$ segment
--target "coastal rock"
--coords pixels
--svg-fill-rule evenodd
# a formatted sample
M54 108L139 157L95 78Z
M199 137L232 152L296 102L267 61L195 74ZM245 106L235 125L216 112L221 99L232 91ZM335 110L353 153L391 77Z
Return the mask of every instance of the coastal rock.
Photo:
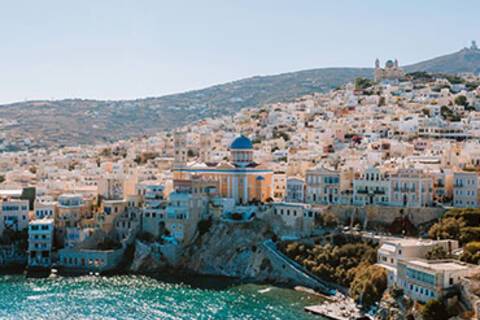
M134 272L145 272L145 273L157 271L167 266L167 263L163 256L156 251L158 250L154 250L155 244L150 244L137 240L135 243L135 254L129 269Z
M269 262L263 250L262 244L264 240L269 239L273 234L269 226L263 221L257 219L249 223L239 223L215 222L207 233L202 236L191 246L186 250L180 263L184 268L200 274L217 275L262 281L271 278Z

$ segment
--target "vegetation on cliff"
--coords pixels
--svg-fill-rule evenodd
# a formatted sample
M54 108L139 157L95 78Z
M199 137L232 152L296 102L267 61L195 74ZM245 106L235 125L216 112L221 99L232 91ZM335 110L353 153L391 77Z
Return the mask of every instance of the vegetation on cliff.
M449 317L449 313L448 315L447 309L444 303L438 300L430 300L423 306L421 314L423 319L426 320L447 320Z
M312 246L299 242L291 242L289 243L282 243L278 246L284 253L292 259L301 264L320 278L333 282L349 289L352 297L357 301L365 305L370 305L380 300L387 286L387 276L384 269L373 264L376 262L376 247L368 243L364 242L349 243L337 245L328 244L324 245L318 244Z
M449 209L440 220L429 229L429 237L433 239L454 239L459 241L461 245L464 245L464 251L460 258L463 261L476 264L480 263L480 209L471 209L468 208L464 209Z
M368 262L360 264L355 270L356 270L355 276L350 286L349 295L356 301L364 305L369 306L380 300L382 297L384 292L387 288L387 275L384 268L376 265L368 265Z

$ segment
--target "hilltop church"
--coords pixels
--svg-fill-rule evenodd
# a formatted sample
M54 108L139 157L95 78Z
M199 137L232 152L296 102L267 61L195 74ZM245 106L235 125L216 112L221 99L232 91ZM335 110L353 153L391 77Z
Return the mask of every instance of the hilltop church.
M381 68L379 59L377 58L375 62L375 66L374 77L375 81L392 80L397 80L401 78L405 75L405 73L403 69L399 67L398 61L396 58L394 61L390 60L387 61L384 68Z

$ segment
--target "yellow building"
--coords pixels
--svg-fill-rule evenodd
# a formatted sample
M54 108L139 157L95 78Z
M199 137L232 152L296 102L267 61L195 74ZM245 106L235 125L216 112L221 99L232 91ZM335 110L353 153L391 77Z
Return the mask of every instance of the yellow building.
M196 176L210 180L214 180L218 182L218 192L221 197L232 198L239 204L244 204L253 201L260 201L264 202L271 198L273 194L273 171L262 164L258 164L253 161L253 146L251 140L242 135L234 140L230 146L231 158L230 162L224 161L217 163L195 163L174 168L174 180L189 180Z

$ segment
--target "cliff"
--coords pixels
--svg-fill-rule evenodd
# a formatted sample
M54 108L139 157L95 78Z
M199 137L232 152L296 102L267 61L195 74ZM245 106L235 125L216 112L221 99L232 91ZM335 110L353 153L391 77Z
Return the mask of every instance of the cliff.
M156 243L145 244L137 240L134 258L129 271L154 274L170 270L191 273L198 275L219 276L235 278L246 281L261 283L265 282L291 286L297 285L310 288L329 295L334 294L336 290L331 290L320 280L310 274L296 263L276 250L276 246L271 240L274 234L271 224L259 219L246 223L230 223L218 221L214 222L208 232L198 237L193 244L185 248L180 249L171 245L163 245ZM281 234L283 229L276 225L275 229L277 234Z
M183 268L199 274L228 276L243 279L254 279L258 281L263 281L267 279L271 276L270 263L264 252L262 245L263 241L269 238L273 235L267 224L260 220L256 220L246 224L236 224L221 222L214 223L210 229L209 232L198 238L196 242L185 251L180 263Z

